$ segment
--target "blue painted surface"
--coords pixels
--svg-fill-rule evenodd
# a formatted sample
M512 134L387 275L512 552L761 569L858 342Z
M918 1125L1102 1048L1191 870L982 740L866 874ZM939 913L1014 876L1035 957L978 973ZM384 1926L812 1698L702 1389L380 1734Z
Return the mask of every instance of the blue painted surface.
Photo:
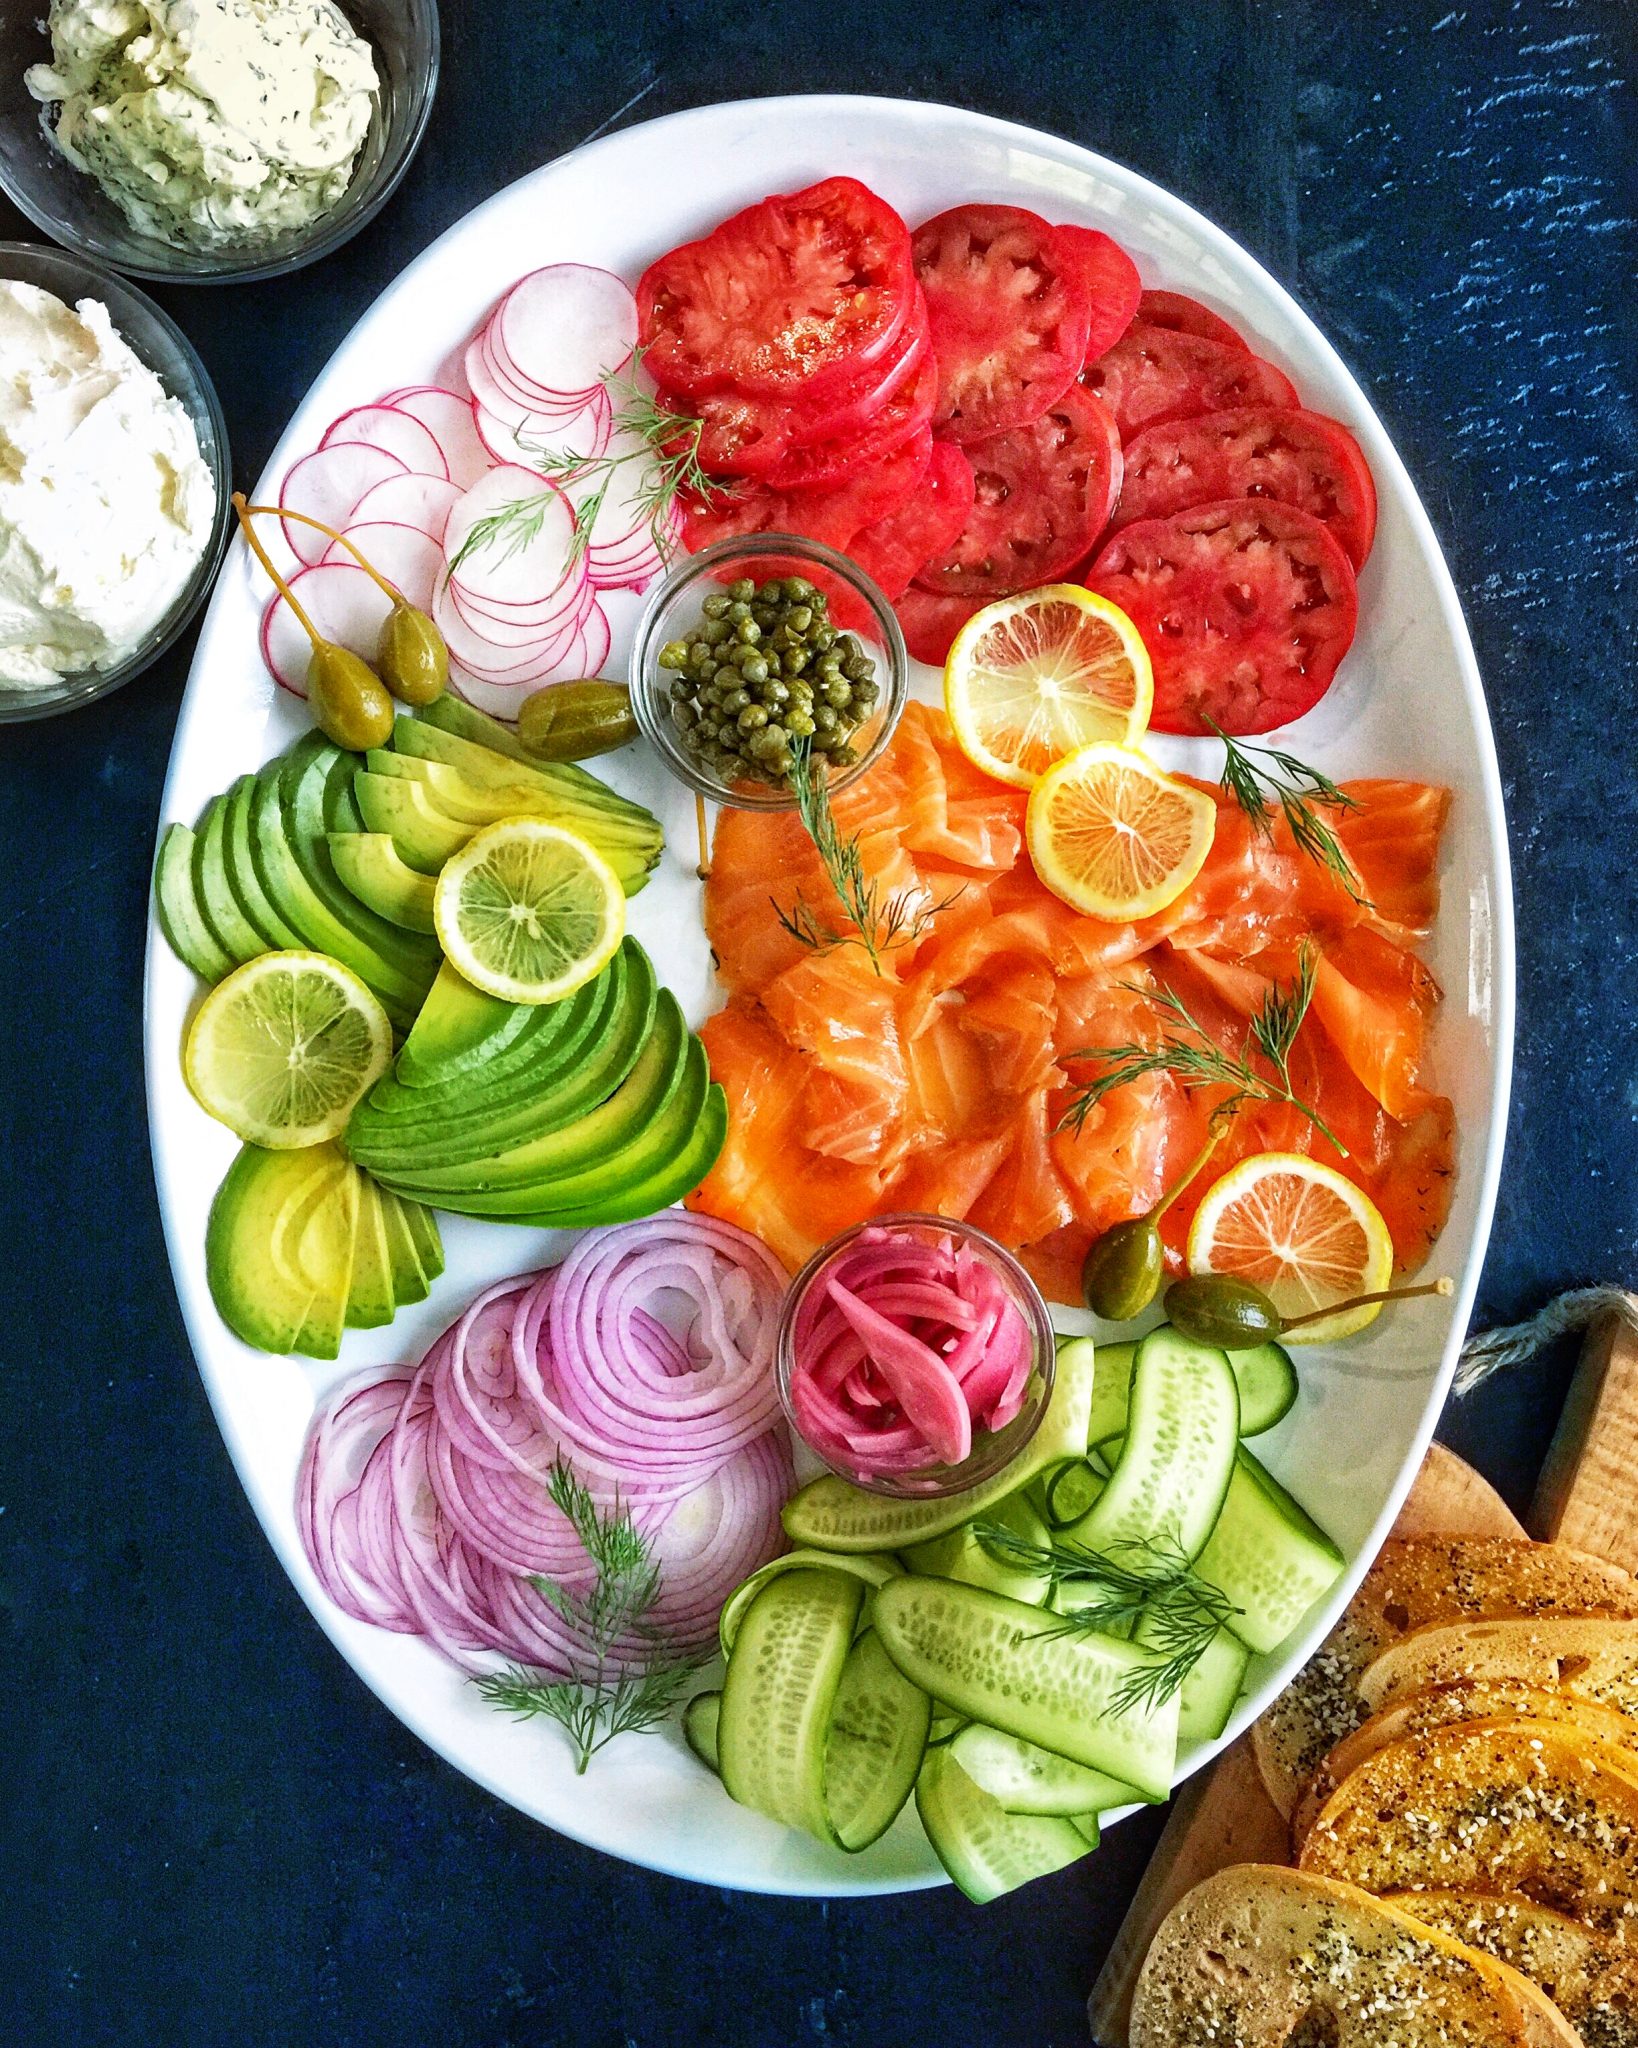
M0 739L5 1261L0 1262L0 2032L29 2048L406 2048L789 2048L823 2042L855 2048L1063 2048L1086 2039L1082 2003L1159 1823L1124 1824L1089 1863L979 1913L948 1893L833 1907L725 1896L627 1869L521 1822L434 1760L361 1690L298 1606L239 1496L189 1358L165 1267L143 1133L139 990L147 856L188 650L105 705ZM225 399L242 483L253 479L293 405L362 308L433 235L498 186L599 129L724 95L853 88L958 101L1058 131L1135 165L1218 218L1299 293L1365 378L1425 493L1467 605L1494 712L1510 809L1520 911L1520 1053L1507 1167L1480 1315L1509 1318L1569 1282L1638 1274L1638 944L1634 518L1638 481L1636 18L1620 0L1469 6L1122 0L948 0L934 7L721 0L708 14L653 0L612 8L522 0L447 0L447 79L428 144L388 215L328 265L283 284L160 294L198 342ZM1522 1500L1556 1412L1569 1360L1547 1358L1444 1433Z

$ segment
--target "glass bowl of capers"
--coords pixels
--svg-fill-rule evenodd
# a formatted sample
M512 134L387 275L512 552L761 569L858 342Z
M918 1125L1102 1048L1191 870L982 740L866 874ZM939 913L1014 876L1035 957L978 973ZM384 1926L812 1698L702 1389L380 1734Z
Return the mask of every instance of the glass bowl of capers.
M716 543L676 564L652 596L639 625L633 658L632 701L638 725L673 774L701 795L726 805L756 809L790 808L796 801L793 773L805 758L827 769L827 787L838 790L865 772L887 744L904 706L908 685L907 655L897 620L881 592L851 561L823 544L796 536L760 533Z

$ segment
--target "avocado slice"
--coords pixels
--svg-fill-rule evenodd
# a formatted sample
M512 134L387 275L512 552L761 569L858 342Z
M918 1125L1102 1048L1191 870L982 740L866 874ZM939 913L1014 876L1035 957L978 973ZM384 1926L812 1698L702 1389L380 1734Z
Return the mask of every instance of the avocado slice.
M446 961L438 974L396 1061L396 1078L405 1088L420 1089L477 1068L503 1049L531 1022L530 1006L510 1004L477 989ZM374 840L383 835L365 835Z
M328 847L339 881L362 903L394 924L423 933L435 932L433 905L435 883L403 862L391 837L381 834L336 830L328 834Z
M709 1066L703 1043L685 1032L681 1057L676 1064L671 1090L630 1142L598 1159L580 1171L558 1177L553 1183L552 1203L567 1208L593 1208L633 1185L640 1185L672 1168L703 1111L710 1082Z
M346 1319L356 1252L360 1192L363 1177L350 1165L302 1219L295 1240L297 1270L315 1277L317 1284L306 1315L292 1349L315 1359L334 1359L338 1354Z
M431 1208L423 1203L400 1199L404 1216L423 1271L429 1283L444 1272L445 1258L439 1227Z
M161 932L174 953L200 978L212 984L225 977L236 965L205 920L195 892L193 874L194 832L178 822L167 826L159 846L154 877L156 913Z
M638 1219L665 1209L697 1188L714 1165L727 1138L728 1112L726 1093L719 1083L709 1085L699 1116L681 1151L646 1180L609 1193L593 1203L570 1209L551 1208L507 1220L541 1227L576 1230Z
M196 833L194 849L194 889L206 920L226 953L238 963L244 963L268 950L267 943L247 918L231 886L226 857L227 797L219 796L208 805Z
M269 1151L246 1144L235 1160L212 1203L206 1238L207 1277L215 1303L226 1324L247 1343L270 1352L287 1353L325 1339L332 1311L337 1333L331 1348L311 1355L334 1356L351 1273L359 1178L335 1145L323 1145L291 1151Z
M322 805L324 830L327 836L339 833L362 833L366 827L357 803L353 783L358 763L357 755L337 749L335 762L325 782Z
M597 784L595 794L556 780L546 767L530 767L429 729L437 752L427 752L420 744L395 742L395 751L373 750L365 759L371 772L392 773L426 782L443 808L456 817L467 815L443 794L472 806L506 800L505 812L485 815L483 822L494 822L494 815L539 814L580 832L601 846L619 844L657 854L663 845L663 831L654 815ZM414 722L400 719L397 725L414 735ZM443 758L445 752L459 755L454 761Z
M423 717L398 716L391 744L399 754L441 762L458 769L474 784L538 783L553 793L607 810L612 815L627 815L658 831L658 821L646 809L623 797L578 764L531 760L516 743L510 751L488 741L465 736Z
M227 795L227 830L226 863L229 882L247 920L263 937L263 950L299 949L305 942L279 913L263 885L252 852L252 812L256 797L257 777L248 774L234 783Z
M428 789L418 781L357 770L354 785L358 806L368 832L390 834L403 861L426 875L436 876L446 862L469 841L477 827L457 824L433 807Z
M397 1298L380 1191L372 1180L354 1171L359 1184L357 1223L352 1270L345 1310L347 1327L374 1328L390 1323L395 1313Z
M437 1268L430 1275L422 1263L409 1217L422 1209L420 1204L404 1201L390 1189L379 1186L366 1174L364 1181L375 1188L379 1202L395 1300L399 1306L420 1302L428 1296L431 1278L442 1266L441 1249Z

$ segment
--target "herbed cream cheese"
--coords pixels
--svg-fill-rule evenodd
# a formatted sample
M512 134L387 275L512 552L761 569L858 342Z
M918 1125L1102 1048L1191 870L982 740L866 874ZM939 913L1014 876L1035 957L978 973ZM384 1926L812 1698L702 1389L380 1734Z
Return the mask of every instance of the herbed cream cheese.
M345 192L368 131L379 86L372 53L331 0L52 0L48 22L54 57L26 74L30 92L57 108L52 134L66 157L95 178L136 229L173 245L204 251L254 247L306 227L334 207Z
M20 281L0 281L0 688L42 687L67 674L112 668L134 651L177 599L207 547L216 511L216 488L189 415L115 330L106 306L90 298L72 309L47 291Z

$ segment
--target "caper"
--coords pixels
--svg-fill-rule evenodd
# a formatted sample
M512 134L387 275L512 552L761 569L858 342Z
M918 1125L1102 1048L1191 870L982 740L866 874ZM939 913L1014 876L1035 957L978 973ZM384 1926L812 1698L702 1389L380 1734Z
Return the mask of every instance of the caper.
M740 732L748 735L765 727L769 723L767 710L759 704L750 703L740 711L736 722Z
M756 595L756 584L749 578L741 578L736 580L729 586L728 594L732 604L746 604Z
M824 684L821 693L826 704L836 710L845 709L851 705L853 697L853 685L846 680L832 679Z
M449 681L449 647L429 614L401 600L394 605L383 622L377 646L376 669L391 692L402 701L416 707L432 703L442 695Z
M673 641L663 646L657 658L660 667L670 670L682 670L688 666L691 656L691 651L688 645L679 641Z
M1164 1275L1164 1251L1159 1231L1151 1217L1146 1215L1115 1224L1092 1243L1083 1263L1081 1277L1084 1300L1093 1313L1113 1322L1126 1322L1142 1314L1154 1300Z
M705 598L701 607L703 616L707 622L715 623L724 619L728 611L730 600L725 594L712 594Z
M379 677L358 655L332 643L315 641L306 672L307 696L316 724L335 745L358 753L386 746L392 735L395 715L392 698Z
M1202 1274L1179 1279L1167 1289L1164 1305L1169 1321L1194 1340L1226 1350L1251 1348L1280 1337L1286 1322L1266 1292L1249 1281L1223 1274Z

